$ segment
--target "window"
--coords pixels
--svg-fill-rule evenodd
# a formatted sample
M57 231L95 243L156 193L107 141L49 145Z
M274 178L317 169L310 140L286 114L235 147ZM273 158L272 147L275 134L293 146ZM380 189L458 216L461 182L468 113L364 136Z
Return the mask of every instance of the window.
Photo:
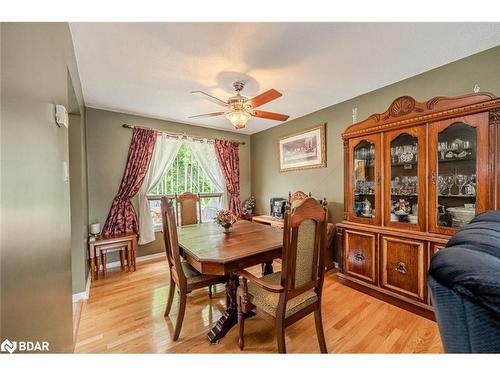
M160 182L149 192L148 199L154 225L156 230L161 230L162 226L160 197L165 195L172 198L177 194L181 194L185 192L199 193L201 197L202 222L213 221L217 211L220 207L223 192L217 191L212 183L208 178L194 157L191 148L189 144L184 143L180 148L171 167Z

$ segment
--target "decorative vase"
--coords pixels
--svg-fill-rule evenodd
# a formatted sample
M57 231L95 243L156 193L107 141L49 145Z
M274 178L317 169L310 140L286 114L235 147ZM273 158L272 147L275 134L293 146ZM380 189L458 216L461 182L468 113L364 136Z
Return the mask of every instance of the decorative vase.
M229 234L232 230L232 226L223 226L224 232L225 234Z

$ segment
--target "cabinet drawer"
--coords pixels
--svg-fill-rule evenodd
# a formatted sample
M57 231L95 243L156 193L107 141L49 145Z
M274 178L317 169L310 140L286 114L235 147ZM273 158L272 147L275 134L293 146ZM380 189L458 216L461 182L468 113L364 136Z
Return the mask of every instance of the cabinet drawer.
M381 276L380 285L384 288L405 296L421 301L425 301L425 271L424 264L425 242L416 240L386 236L382 236L380 254L380 270Z
M376 235L372 233L368 233L346 230L344 234L344 263L345 265L344 270L345 274L352 276L367 282L375 284L377 283L376 266Z

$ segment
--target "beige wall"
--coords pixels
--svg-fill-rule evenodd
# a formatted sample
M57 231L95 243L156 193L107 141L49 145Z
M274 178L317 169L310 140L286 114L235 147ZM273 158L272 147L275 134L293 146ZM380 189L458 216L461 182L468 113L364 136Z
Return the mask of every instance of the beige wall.
M270 197L286 197L289 191L304 190L319 198L326 197L328 201L331 221L336 222L342 220L343 206L343 146L340 135L352 122L352 108L358 107L358 121L361 121L373 113L385 111L394 99L403 95L409 95L422 102L436 96L453 96L471 93L475 84L479 84L482 91L488 91L500 96L500 46L486 51L366 94L339 104L334 105L251 136L252 192L256 198L258 212L267 214ZM327 168L280 173L277 149L277 142L280 137L300 130L309 128L320 123L327 123L326 135L327 141Z
M54 104L62 104L69 108L71 85L72 81L78 108L83 110L83 102L79 79L69 27L67 23L1 23L1 30L1 192L1 313L1 340L48 341L51 352L72 352L72 284L71 261L70 196L69 184L63 181L63 161L68 161L68 129L56 126L54 119Z
M87 148L89 199L89 223L98 222L103 226L109 211L110 206L118 190L126 162L131 139L132 131L121 126L125 123L132 125L151 127L173 132L186 132L191 135L214 138L218 137L235 139L247 143L240 146L240 162L241 196L243 200L250 195L250 136L241 134L194 126L173 122L91 108L86 108L87 136ZM160 236L157 232L157 240L149 244L139 247L138 256L147 255L165 250ZM133 199L134 206L137 207L137 200Z

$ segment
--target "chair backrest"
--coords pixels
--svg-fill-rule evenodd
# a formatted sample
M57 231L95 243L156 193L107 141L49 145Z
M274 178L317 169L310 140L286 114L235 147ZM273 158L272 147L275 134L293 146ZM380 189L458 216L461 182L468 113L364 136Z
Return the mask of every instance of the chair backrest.
M180 225L187 225L201 223L201 203L199 194L194 194L189 192L185 192L180 195L175 195L176 202L180 215L180 219L179 221Z
M173 277L183 285L187 282L182 268L179 247L177 232L177 225L173 208L168 197L164 196L161 199L161 208L163 231L164 240L167 258L170 267L170 271Z
M299 201L307 198L312 196L310 191L308 195L302 191L297 191L292 194L293 193L289 192L289 203L291 204L297 201Z
M313 198L308 197L291 206L289 203L285 213L283 247L282 274L281 282L286 292L286 299L292 298L313 288L320 297L323 283L324 267L324 251L326 242L327 222L328 215L326 205L326 199L320 202Z

